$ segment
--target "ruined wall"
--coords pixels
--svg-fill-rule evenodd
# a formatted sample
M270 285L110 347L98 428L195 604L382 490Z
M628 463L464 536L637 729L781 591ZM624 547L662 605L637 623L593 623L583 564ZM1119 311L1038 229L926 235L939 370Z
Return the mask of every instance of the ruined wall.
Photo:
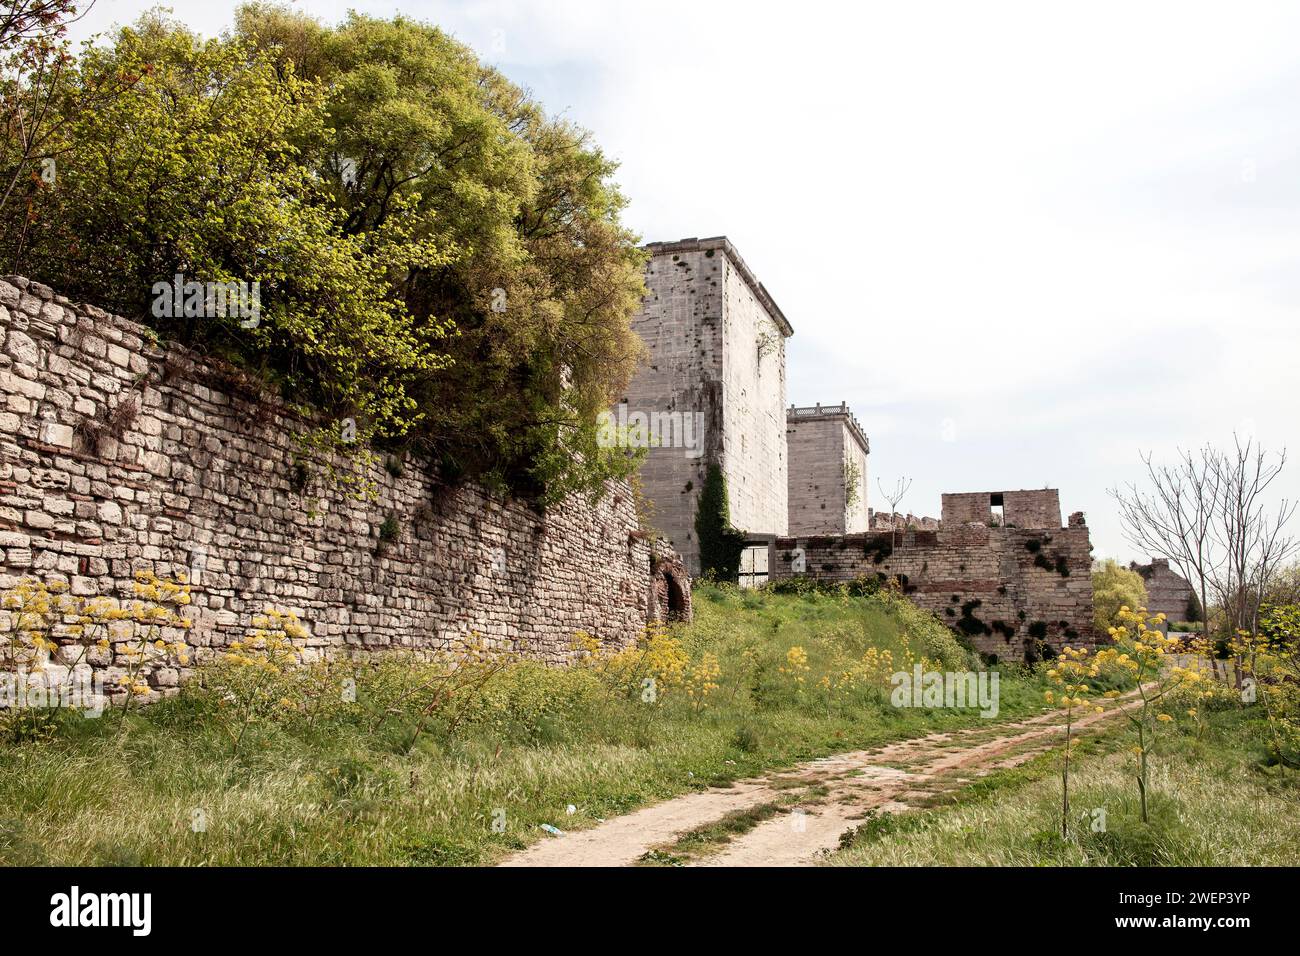
M1180 622L1188 620L1188 606L1194 594L1193 586L1183 577L1171 569L1167 559L1153 558L1149 565L1130 564L1130 568L1142 575L1148 594L1147 610L1150 615L1165 613L1169 622Z
M995 507L1001 507L1003 525L1024 528L1055 528L1061 526L1061 512L1058 489L943 494L942 499L942 523L950 527L971 522L990 524Z
M31 575L68 583L75 594L130 597L134 571L149 568L162 577L203 567L193 603L196 625L185 636L200 657L244 634L252 617L270 605L299 613L310 629L309 648L367 651L391 648L430 649L473 631L493 645L553 661L563 660L578 629L619 644L634 639L654 612L650 544L639 531L629 486L619 482L594 506L576 498L541 515L524 504L498 498L473 485L450 489L408 459L397 478L380 466L371 472L378 500L358 501L319 479L302 488L292 435L303 427L279 402L258 392L232 371L203 364L183 350L156 347L142 327L90 307L76 307L44 286L11 277L0 286L0 589ZM111 671L121 661L116 648L92 655L92 662ZM156 689L175 686L180 674L164 669L151 677ZM380 540L386 520L393 540Z
M734 526L764 534L786 532L786 455L784 435L785 366L784 339L789 327L725 238L710 239L650 244L646 275L647 293L631 325L644 341L649 355L622 396L628 413L697 415L705 433L694 449L666 443L651 447L640 472L641 490L653 505L652 522L681 556L692 575L700 570L694 522L708 462L719 461L728 482L730 516ZM761 356L758 329L774 329Z
M849 581L861 576L898 579L909 599L938 615L952 628L968 636L978 650L1002 660L1037 659L1040 641L1053 649L1093 643L1092 618L1091 544L1081 514L1066 528L1044 529L997 528L968 524L931 531L910 530L897 535L896 547L887 533L782 538L776 541L773 580L795 576L793 565L801 548L807 576L822 580Z
M793 535L854 533L868 530L868 452L866 439L844 405L787 410L788 486L789 533ZM844 464L851 460L856 468L856 501L849 507L848 479L852 477Z
M875 531L899 531L907 529L920 530L938 530L941 526L940 521L932 517L898 513L889 513L870 511L868 530Z
M693 609L690 578L680 557L675 554L655 557L652 561L651 596L651 620L663 622L688 621L692 619Z

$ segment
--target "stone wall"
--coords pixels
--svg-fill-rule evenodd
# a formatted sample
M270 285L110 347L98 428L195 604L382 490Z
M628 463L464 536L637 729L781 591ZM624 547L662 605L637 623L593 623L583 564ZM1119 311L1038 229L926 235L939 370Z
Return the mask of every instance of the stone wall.
M731 522L735 527L759 535L782 535L788 532L788 465L786 435L786 338L793 332L765 289L756 280L729 242L724 239L718 244L715 259L721 258L724 295L722 320L724 328L722 466L727 479Z
M474 485L448 487L412 461L371 470L376 500L360 501L296 464L294 439L305 424L234 371L204 363L180 348L161 348L136 324L69 301L22 277L0 282L0 588L8 589L26 575L66 582L74 594L130 598L133 573L144 568L166 577L187 573L194 577L193 628L186 636L199 659L244 634L253 616L270 606L299 613L309 629L308 649L365 652L396 648L426 651L475 632L490 645L557 662L566 659L573 633L582 630L619 645L634 639L659 609L650 542L639 530L629 485L615 482L595 506L575 498L541 515L522 502L501 499ZM112 672L122 661L115 648L93 654L91 662ZM175 687L180 673L163 670L151 676L155 688Z
M1044 643L1054 651L1065 645L1093 644L1092 614L1091 547L1087 527L1078 513L1067 527L1033 529L989 526L979 523L948 525L933 531L908 530L894 535L876 532L856 535L787 537L776 540L771 574L774 580L796 576L800 559L808 576L821 580L848 581L864 576L885 580L896 578L911 601L939 615L950 627L968 636L979 651L1002 660L1037 659Z
M1153 558L1149 564L1143 565L1131 562L1130 569L1142 575L1148 594L1147 610L1150 615L1165 613L1169 622L1181 622L1189 620L1189 605L1194 595L1194 589L1186 579L1171 569L1167 559Z
M1061 512L1058 489L943 494L942 499L942 523L951 526L973 522L988 524L994 521L1007 526L1026 528L1051 528L1061 526ZM997 518L995 509L999 509L1001 513Z

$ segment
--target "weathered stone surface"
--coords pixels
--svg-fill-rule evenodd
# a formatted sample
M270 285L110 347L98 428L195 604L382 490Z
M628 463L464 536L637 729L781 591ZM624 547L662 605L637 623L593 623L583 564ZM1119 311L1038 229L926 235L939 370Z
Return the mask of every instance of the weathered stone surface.
M773 580L796 576L799 560L808 576L822 580L849 581L863 576L897 580L911 601L939 615L950 627L966 635L979 651L1006 660L1033 659L1064 647L1094 643L1090 538L1081 514L1072 515L1069 527L1060 527L1059 504L1053 526L1042 522L1051 521L1051 503L1059 500L1056 490L1028 493L1037 496L1013 512L1024 526L990 525L987 520L958 522L951 516L975 514L967 501L982 500L986 516L990 494L944 496L944 522L938 530L905 530L849 535L777 538L771 564Z
M488 645L555 662L568 660L577 630L621 646L637 638L648 620L682 612L680 594L669 608L669 581L684 583L689 615L689 578L671 556L652 567L652 544L639 528L630 485L613 482L597 504L574 498L540 514L525 503L498 497L473 484L452 487L411 459L396 478L377 464L369 475L377 500L359 500L321 477L296 472L294 434L307 428L277 399L237 383L238 373L207 364L182 349L155 350L138 325L83 305L43 310L54 294L44 287L13 277L0 281L0 302L20 305L0 327L8 357L32 366L32 374L0 373L0 407L7 407L0 436L0 549L0 585L10 587L28 573L65 582L77 592L130 600L136 570L192 578L195 626L182 636L201 660L244 634L267 606L296 611L310 630L309 648L353 655L396 648L424 653L477 633ZM134 400L138 414L121 416L114 433L86 410L119 408ZM151 677L153 687L172 691L182 675L161 671ZM16 334L15 324L39 313L50 327ZM111 672L125 663L115 648L99 664ZM149 375L141 381L136 358L146 363Z
M666 537L693 575L700 570L694 519L708 463L718 462L727 480L731 524L760 537L787 533L787 485L785 340L793 331L778 307L725 237L648 244L647 294L631 325L645 343L649 357L624 393L628 412L650 415L672 413L702 422L703 439L694 450L670 442L651 447L639 474L644 495L654 503L653 523Z
M1153 558L1149 564L1141 565L1135 562L1130 564L1130 569L1139 573L1143 577L1148 594L1147 612L1152 615L1164 613L1169 621L1178 622L1189 620L1189 615L1194 595L1194 589L1188 581L1170 568L1169 561L1163 558Z
M869 443L859 424L845 403L838 406L789 407L787 421L789 531L790 535L855 533L868 530L868 465Z

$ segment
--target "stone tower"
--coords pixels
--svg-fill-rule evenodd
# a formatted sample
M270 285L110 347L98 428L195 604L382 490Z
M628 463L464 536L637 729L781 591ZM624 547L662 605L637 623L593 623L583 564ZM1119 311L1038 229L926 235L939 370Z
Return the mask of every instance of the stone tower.
M695 523L698 499L709 464L717 462L726 480L731 523L762 544L788 532L785 340L794 332L784 315L726 237L648 244L647 293L632 325L646 345L648 356L614 414L619 423L640 426L652 434L648 456L641 470L642 491L653 504L652 524L668 538L692 575L700 572Z
M846 403L836 406L790 407L787 413L789 531L791 535L836 534L854 533L868 530L868 440Z

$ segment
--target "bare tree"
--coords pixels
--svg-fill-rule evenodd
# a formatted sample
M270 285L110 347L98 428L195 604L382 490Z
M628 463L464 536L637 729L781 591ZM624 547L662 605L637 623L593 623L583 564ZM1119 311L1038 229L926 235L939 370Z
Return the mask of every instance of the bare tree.
M897 506L905 496L913 480L906 477L901 477L896 482L892 493L886 490L878 477L877 482L883 497L890 505L891 543L891 549L897 546L895 529Z
M1266 502L1266 493L1286 465L1286 449L1274 456L1248 438L1244 443L1234 435L1234 448L1217 458L1219 496L1216 505L1216 536L1225 556L1223 567L1215 579L1216 596L1226 616L1230 630L1254 633L1258 627L1260 605L1280 567L1296 551L1297 541L1286 534L1286 527L1296 510L1296 503L1283 499L1275 507Z
M1296 552L1298 542L1286 532L1298 504L1284 499L1277 505L1270 504L1268 491L1286 465L1286 451L1271 456L1263 447L1234 435L1233 449L1223 453L1206 445L1196 453L1180 451L1177 465L1156 465L1149 454L1143 457L1148 479L1146 490L1133 485L1110 491L1117 502L1125 537L1133 546L1167 558L1185 578L1196 583L1203 611L1202 635L1210 639L1209 597L1212 593L1230 634L1240 630L1253 633L1258 629L1260 605L1286 560Z
M1147 471L1148 488L1144 490L1130 482L1123 491L1117 487L1109 492L1117 502L1124 537L1135 547L1153 556L1166 557L1185 579L1196 584L1202 607L1202 635L1209 640L1208 596L1212 581L1224 558L1216 549L1214 526L1221 470L1217 465L1218 454L1207 445L1196 452L1179 450L1179 462L1173 465L1156 465L1150 453L1141 456Z

